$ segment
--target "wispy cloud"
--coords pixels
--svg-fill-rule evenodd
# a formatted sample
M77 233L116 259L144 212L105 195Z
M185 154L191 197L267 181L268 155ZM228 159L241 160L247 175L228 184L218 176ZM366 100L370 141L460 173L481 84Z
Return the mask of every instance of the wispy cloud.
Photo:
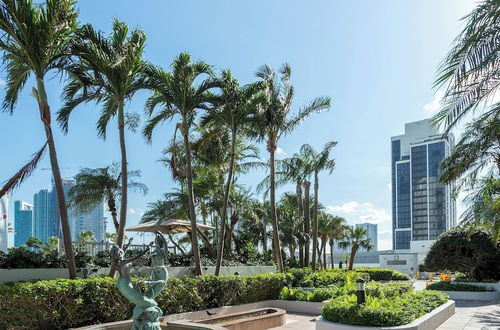
M277 154L285 156L287 154L282 148L278 147L277 146L276 152Z
M1 87L6 86L6 81L1 79L0 80L0 86L3 86Z
M390 223L391 217L389 213L385 209L376 207L371 203L366 202L364 203L360 203L355 201L351 201L340 205L333 205L327 206L327 210L332 213L342 216L348 217L349 222L356 222L385 223Z
M128 214L134 215L138 215L140 216L144 215L145 211L143 209L137 208L129 208L128 210Z
M434 99L430 102L426 104L423 106L423 110L426 116L428 117L432 116L438 112L440 110L443 105L443 100L445 93L443 90L438 90L434 95Z
M388 190L391 191L392 191L392 185L393 184L389 183L387 185Z

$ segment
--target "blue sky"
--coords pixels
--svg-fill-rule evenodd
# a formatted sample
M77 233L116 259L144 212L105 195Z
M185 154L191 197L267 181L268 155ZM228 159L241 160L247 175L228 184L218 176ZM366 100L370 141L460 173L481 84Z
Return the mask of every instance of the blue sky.
M315 1L265 0L243 1L217 0L209 1L110 0L106 1L82 1L78 4L80 22L92 24L106 32L110 31L112 17L125 21L132 27L140 27L148 36L145 58L153 63L167 67L179 52L186 51L219 69L231 69L242 83L254 82L256 68L265 63L276 67L287 61L292 67L292 80L296 90L294 110L318 96L332 97L332 111L310 117L301 127L281 141L279 157L291 156L304 142L320 148L328 141L334 140L340 142L333 153L338 165L332 175L323 174L320 178L320 200L333 213L346 217L349 223L374 222L379 224L379 249L391 248L390 191L390 137L404 132L404 123L429 117L439 104L439 93L432 89L435 70L464 24L459 20L471 10L475 3L469 0L381 1ZM110 124L106 141L97 138L95 126L99 109L92 103L75 109L67 136L55 127L56 143L64 176L74 176L81 167L102 167L119 158L117 129L115 123ZM39 148L45 139L36 104L30 92L32 83L28 83L13 116L0 112L0 181L7 179ZM129 169L142 169L142 180L150 189L148 196L132 194L130 198L128 225L137 223L148 202L155 201L174 186L170 179L170 173L157 161L173 133L173 124L167 124L156 130L152 145L147 145L140 134L127 133ZM39 169L10 199L10 221L13 222L13 201L19 199L31 202L34 193L49 186L51 172L40 169L50 167L47 155ZM55 112L59 107L63 83L57 78L48 81L49 102ZM139 93L128 106L128 111L141 113L147 93ZM262 178L263 172L253 172L241 178L242 182L252 187ZM265 149L261 148L262 156L266 158Z

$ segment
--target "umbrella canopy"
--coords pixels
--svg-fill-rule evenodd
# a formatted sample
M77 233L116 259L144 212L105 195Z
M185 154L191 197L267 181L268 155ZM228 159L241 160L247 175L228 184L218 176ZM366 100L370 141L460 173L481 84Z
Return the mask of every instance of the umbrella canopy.
M129 227L124 230L128 231L151 232L159 231L166 234L171 234L187 232L191 232L191 225L190 221L183 220L177 219L171 219L167 220L164 220L160 222L154 221L144 223ZM215 229L215 227L202 224L198 223L197 226L199 230L211 230Z

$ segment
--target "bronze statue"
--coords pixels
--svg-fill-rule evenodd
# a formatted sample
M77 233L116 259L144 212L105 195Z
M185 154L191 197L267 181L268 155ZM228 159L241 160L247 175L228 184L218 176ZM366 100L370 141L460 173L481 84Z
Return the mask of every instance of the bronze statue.
M151 252L152 243L143 251L137 255L131 258L125 259L125 253L130 245L132 238L125 246L123 250L115 246L111 249L111 254L117 265L119 276L117 284L119 290L129 301L135 305L132 317L133 321L132 330L161 330L159 318L162 314L162 310L158 306L154 299L161 291L165 287L168 277L167 269L165 265L165 261L167 254L167 247L166 240L160 232L156 230L155 245L154 250ZM151 272L148 280L137 281L146 285L147 289L143 292L136 287L132 283L130 274L132 269L139 265L143 265L149 260Z

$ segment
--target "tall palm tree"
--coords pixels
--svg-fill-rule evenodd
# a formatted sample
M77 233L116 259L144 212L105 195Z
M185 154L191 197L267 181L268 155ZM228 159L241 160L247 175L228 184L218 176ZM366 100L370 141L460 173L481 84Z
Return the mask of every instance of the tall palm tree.
M147 74L148 78L148 84L153 92L146 102L146 112L150 118L143 130L143 134L147 140L151 141L153 130L159 124L174 117L179 116L181 121L176 125L175 131L180 130L183 138L184 150L186 160L185 173L187 184L189 211L189 216L192 226L196 229L196 215L193 188L192 156L190 134L197 112L208 108L216 99L210 91L219 85L213 78L212 67L201 61L192 63L190 54L182 53L173 61L171 74L158 67L149 66ZM192 250L195 261L195 273L201 274L201 264L197 232L193 231L191 236L192 242ZM199 78L204 80L198 83ZM158 108L158 113L154 111Z
M219 275L224 251L224 245L227 216L227 208L229 200L229 195L236 163L236 150L239 140L243 138L249 121L248 119L252 111L252 102L253 96L256 92L255 84L241 87L238 82L232 75L230 71L223 71L219 81L221 88L221 98L215 108L209 111L206 116L202 119L202 125L206 126L210 125L227 132L230 134L229 158L227 167L228 171L225 185L220 227L217 249L217 255L215 275Z
M3 188L1 194L5 193L16 186L31 173L40 159L44 149L48 146L52 171L57 197L64 243L70 278L76 278L76 271L72 247L70 229L68 221L68 214L52 129L51 112L45 86L45 75L53 70L62 70L66 67L68 59L67 52L67 47L77 26L77 13L72 0L46 0L43 4L35 3L31 0L3 0L0 5L0 29L3 33L0 37L0 48L3 52L3 57L7 76L6 91L2 107L4 111L13 112L19 96L30 76L34 76L36 87L32 88L34 96L38 104L40 118L44 128L46 137L46 142L30 163L25 166Z
M271 214L273 230L273 238L278 272L283 272L283 264L279 239L279 231L276 213L275 178L275 154L280 138L291 132L295 128L306 118L314 112L318 112L329 109L330 105L330 98L326 97L315 98L311 103L299 111L296 116L289 118L294 94L294 89L290 82L291 74L291 69L288 64L284 64L281 68L278 75L270 66L266 65L259 68L256 73L257 77L261 79L263 83L260 106L256 109L253 120L258 138L266 142L267 148L269 155L270 189Z
M349 263L348 269L352 271L355 256L357 252L360 248L366 249L366 251L370 251L373 247L371 240L368 236L365 228L359 227L354 227L350 226L346 228L345 235L342 241L339 242L339 247L343 249L351 248Z
M499 0L487 0L481 2L470 14L465 17L466 23L465 27L456 39L452 48L439 68L435 86L439 87L446 84L446 89L443 101L444 105L438 114L433 118L435 123L444 123L447 131L456 126L459 121L467 114L490 102L499 89L498 77L500 76L500 57L498 56L500 39L499 25L500 5ZM489 107L488 111L494 110L498 114L500 110L500 102L496 102Z
M84 213L88 212L97 206L104 200L107 202L108 210L111 214L116 233L118 233L119 227L119 223L117 217L117 204L120 200L121 192L121 172L118 162L103 168L97 168L93 169L87 168L82 169L75 177L75 185L68 191L69 205L79 213ZM149 189L142 183L135 181L135 179L140 177L140 170L128 171L128 188L140 192L145 195Z
M319 203L318 199L319 189L319 173L324 170L327 170L331 174L335 166L335 161L329 157L332 150L337 144L334 140L325 144L324 148L319 153L311 146L305 143L301 148L301 152L307 159L308 166L310 171L314 176L314 203L313 226L313 244L312 267L315 271L316 256L316 252L318 244L318 209Z
M114 19L111 33L107 38L102 31L97 31L89 24L83 26L77 32L77 37L72 41L71 52L77 56L72 66L68 69L70 76L70 81L64 90L64 104L58 114L58 120L64 131L68 131L69 118L73 110L82 103L96 102L102 105L101 114L97 123L97 134L105 140L108 125L113 117L116 119L119 132L119 141L121 156L121 184L119 225L117 233L117 246L123 247L124 232L126 224L128 193L128 177L125 132L126 125L132 126L131 118L125 111L125 104L131 100L135 93L145 87L144 83L143 74L145 63L142 58L146 39L145 33L138 29L130 31L126 24ZM115 265L112 265L111 275L114 274Z

